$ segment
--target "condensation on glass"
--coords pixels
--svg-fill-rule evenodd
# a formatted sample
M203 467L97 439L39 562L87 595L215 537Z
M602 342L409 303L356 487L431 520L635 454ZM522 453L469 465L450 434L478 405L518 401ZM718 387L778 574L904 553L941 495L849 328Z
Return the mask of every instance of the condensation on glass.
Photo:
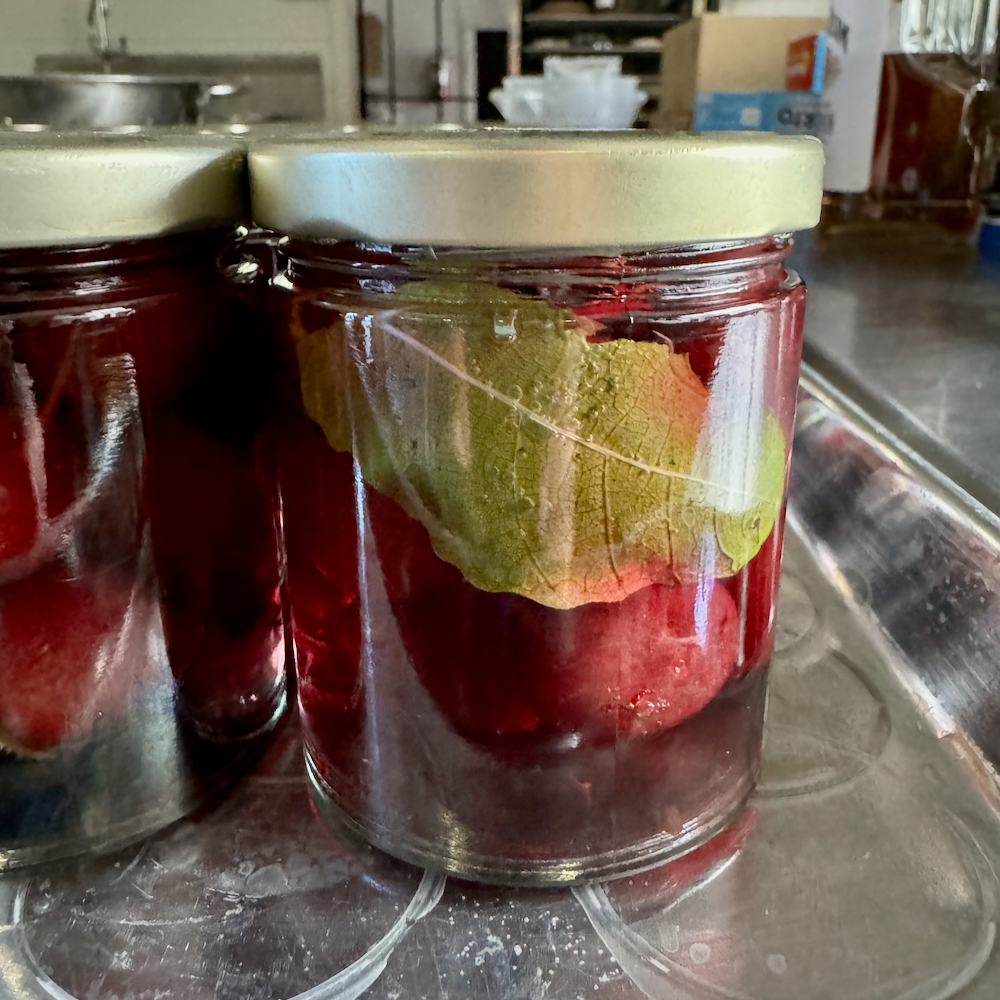
M0 869L116 845L175 820L236 771L284 706L284 652L274 483L259 449L270 362L251 286L240 279L237 224L243 216L242 157L228 142L104 137L103 141L8 134L0 142L0 447Z
M553 883L637 870L691 848L725 826L740 810L756 781L779 570L785 488L799 367L804 287L784 265L792 240L779 232L816 223L822 156L811 142L471 135L343 142L322 148L278 144L250 154L261 223L291 232L273 297L285 373L275 427L298 683L310 775L320 807L386 850L410 861L489 881ZM340 203L295 204L287 189L315 168L334 192L340 166L361 150L376 186L394 171L427 188L424 208L397 204L389 192L353 227ZM690 218L672 199L704 182L735 206L728 226L717 216ZM467 199L473 185L510 215L492 222L455 223L477 205L443 206L444 192ZM571 216L589 184L594 213L613 220L583 245ZM779 235L740 214L741 176L766 203ZM316 219L332 220L366 239L341 240ZM629 162L635 170L626 205L616 203ZM408 142L439 165L407 164ZM355 218L374 202L354 184ZM781 194L782 177L800 188ZM558 201L538 205L541 189Z

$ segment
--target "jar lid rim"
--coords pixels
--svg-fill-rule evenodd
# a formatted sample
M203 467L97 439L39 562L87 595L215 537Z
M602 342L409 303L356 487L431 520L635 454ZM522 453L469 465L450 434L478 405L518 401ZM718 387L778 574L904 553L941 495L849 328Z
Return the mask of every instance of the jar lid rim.
M233 226L247 219L245 145L229 137L167 130L138 133L40 131L0 131L0 249L93 244Z
M250 141L250 173L254 219L260 226L305 239L350 239L376 243L487 248L655 247L670 244L759 237L811 228L820 220L824 158L822 144L812 137L754 133L664 133L636 130L609 132L558 132L534 129L482 128L457 131L382 132L370 131Z

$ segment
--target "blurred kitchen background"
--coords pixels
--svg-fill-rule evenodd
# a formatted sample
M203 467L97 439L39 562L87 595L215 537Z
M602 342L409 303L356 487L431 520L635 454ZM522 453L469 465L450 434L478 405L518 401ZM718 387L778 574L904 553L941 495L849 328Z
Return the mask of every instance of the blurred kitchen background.
M863 219L918 219L969 232L984 215L1000 234L1000 185L995 184L998 110L996 50L999 0L172 0L0 0L0 127L129 127L184 123L236 127L295 122L334 127L363 120L380 125L422 126L500 121L527 126L779 131L817 135L827 151L828 225Z
M662 33L705 9L731 14L828 16L828 0L592 0L286 0L103 0L2 0L0 7L0 76L58 72L111 72L228 82L241 88L237 94L209 102L202 117L210 121L261 121L306 120L346 123L362 117L411 124L440 121L465 123L500 117L487 95L510 71L540 75L544 55L622 54L625 74L635 74L652 99L642 122L651 119L660 83Z

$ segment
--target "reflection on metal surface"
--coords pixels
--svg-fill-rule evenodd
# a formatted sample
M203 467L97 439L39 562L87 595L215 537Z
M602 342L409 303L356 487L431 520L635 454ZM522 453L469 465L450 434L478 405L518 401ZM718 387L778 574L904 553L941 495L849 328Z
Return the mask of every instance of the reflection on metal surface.
M0 999L8 1000L76 1000L73 996L64 990L39 966L26 941L22 924L22 919L27 882L19 884L11 880L0 884L0 948Z
M32 76L0 76L0 123L45 125L55 128L107 129L125 125L150 126L193 124L198 122L203 106L215 96L229 96L235 91L233 87L216 88L195 80L180 80L120 75L76 75L67 73Z
M974 245L919 227L884 226L827 237L805 235L800 241L793 265L806 279L810 292L807 310L805 358L822 375L853 396L879 423L912 447L954 483L995 513L1000 513L1000 452L997 448L996 400L1000 389L1000 263L977 257Z
M447 877L441 873L425 872L417 891L406 910L385 936L364 955L350 966L325 982L299 995L295 1000L354 1000L367 990L382 974L394 949L415 924L429 914L440 901L444 892Z
M670 997L679 1000L793 1000L827 998L842 1000L945 1000L971 984L991 959L995 939L996 878L979 845L955 816L927 816L919 835L933 839L934 852L900 854L901 838L883 827L857 799L839 806L857 824L853 837L844 822L834 823L820 839L802 808L792 817L784 810L762 808L757 831L701 889L651 912L638 901L631 885L590 886L576 890L576 897L618 963L650 998ZM869 848L862 856L855 853L862 844Z
M75 1000L72 996L60 988L36 963L25 940L23 926L21 922L26 884L9 879L0 882L0 1000Z
M797 574L785 568L781 579L774 652L772 659L772 675L788 670L801 674L810 664L837 649L838 641L827 626L823 611ZM790 560L786 558L784 562L787 567Z
M27 880L19 884L12 880L0 885L0 971L0 1000L77 1000L49 977L39 964L27 940L23 920L29 884ZM320 984L297 995L293 1000L355 1000L368 990L383 972L393 951L415 924L426 916L441 901L447 879L443 874L426 872L412 900L387 933L363 955L342 971ZM124 877L130 869L131 864L120 877Z
M663 873L579 890L577 897L618 962L648 996L695 1000L943 1000L948 997L994 998L1000 987L1000 958L995 951L998 853L997 790L976 747L997 763L1000 643L996 596L1000 591L1000 553L989 522L974 505L961 506L962 490L891 446L892 435L851 422L852 409L807 372L808 394L801 409L789 509L790 537L785 555L798 579L778 614L794 613L772 671L764 769L754 830L685 892L662 895ZM810 620L809 602L822 611L822 627Z
M201 81L204 85L232 84L228 97L218 93L201 109L200 120L206 123L224 123L321 122L324 117L324 86L322 65L318 55L311 53L255 54L214 54L164 53L128 54L116 53L109 59L113 72L127 75ZM105 72L108 62L94 55L67 53L58 55L38 55L33 69L39 74L92 74Z
M756 792L763 796L785 796L806 794L842 785L868 770L879 758L889 738L890 722L881 696L855 666L838 654L831 654L800 669L787 660L778 661L771 669L761 778Z
M1000 674L1000 549L990 523L974 508L960 509L941 483L923 475L907 456L895 454L873 435L858 432L834 391L807 371L803 381L809 392L801 407L805 417L796 436L796 461L793 467L789 519L842 594L858 608L858 625L872 635L941 734L956 731L972 740L993 767L1000 763Z

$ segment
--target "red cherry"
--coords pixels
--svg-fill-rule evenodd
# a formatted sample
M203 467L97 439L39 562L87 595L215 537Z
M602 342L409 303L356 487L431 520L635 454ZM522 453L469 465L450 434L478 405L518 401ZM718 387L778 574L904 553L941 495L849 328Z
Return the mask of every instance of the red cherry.
M380 564L388 595L392 602L442 588L468 588L473 597L481 593L468 585L458 568L438 557L433 548L429 534L418 521L408 516L398 504L373 489L367 489L365 496L368 515L377 542Z
M604 742L619 736L644 736L676 725L703 709L729 680L736 664L739 628L735 604L723 586L709 580L705 586L650 586L617 603L595 603L568 610L550 609L521 596L480 592L434 555L425 530L390 501L370 495L369 511L389 595L412 663L447 718L463 734L486 740L519 734L579 734L588 741Z
M596 603L569 610L550 609L517 595L485 593L467 583L456 568L436 557L426 530L389 499L369 489L366 503L385 585L412 663L447 718L462 733L486 741L518 734L578 734L598 743L620 736L643 736L677 725L706 706L730 678L736 664L739 629L735 602L722 585L648 587L618 603ZM350 456L334 458L341 467L309 484L305 472L322 469L320 453L301 465L302 478L285 486L290 588L297 640L302 703L309 712L331 698L342 712L357 700L360 620L355 573L356 557Z
M0 406L0 563L29 551L35 542L38 530L37 512L28 461L26 441L21 423L15 409Z
M328 580L309 563L301 563L294 570L289 565L289 583L296 644L299 648L298 665L300 679L314 683L318 690L354 690L361 647L360 598L356 588L344 588ZM341 678L346 673L352 679L345 684Z
M324 744L337 743L354 734L363 716L361 700L363 695L360 673L362 629L359 595L331 586L317 576L308 595L312 606L304 606L302 580L300 576L300 589L292 592L293 633L295 642L299 700L307 726L319 734Z
M30 751L46 751L66 739L86 735L102 716L121 712L135 683L136 665L128 661L116 662L112 656L127 613L130 593L120 582L105 575L86 584L66 579L61 566L51 565L33 575L0 589L0 743L4 736Z
M356 524L354 471L352 455L332 450L319 428L305 421L285 433L278 451L283 495L283 514L288 562L288 583L298 679L298 696L307 724L327 741L344 739L356 729L361 693L359 670L362 638L357 563L358 538Z
M739 626L735 603L722 586L710 580L704 586L648 586L621 602L589 604L562 614L563 627L545 630L553 682L552 708L559 728L602 731L606 737L648 735L677 725L706 707L731 676L736 662Z

